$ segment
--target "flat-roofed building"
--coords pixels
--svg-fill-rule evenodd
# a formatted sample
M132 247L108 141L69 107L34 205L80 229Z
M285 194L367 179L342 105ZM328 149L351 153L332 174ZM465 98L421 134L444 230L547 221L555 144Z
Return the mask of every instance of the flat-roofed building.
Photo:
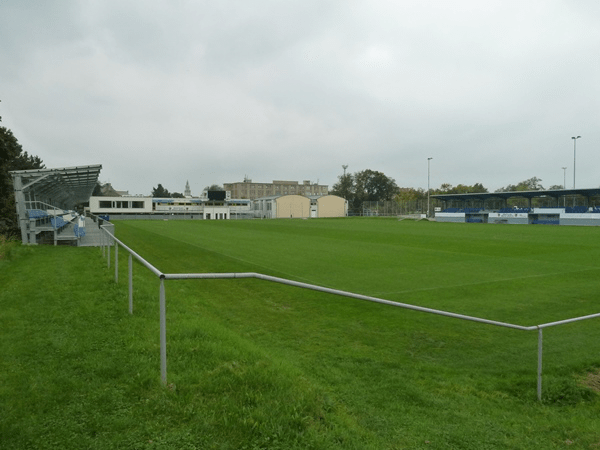
M243 182L228 183L224 183L224 189L231 192L231 198L242 199L255 199L264 197L290 195L319 196L323 196L328 194L328 186L316 183L312 183L308 180L303 181L301 185L298 181L293 181L275 180L271 183L256 183L246 177Z

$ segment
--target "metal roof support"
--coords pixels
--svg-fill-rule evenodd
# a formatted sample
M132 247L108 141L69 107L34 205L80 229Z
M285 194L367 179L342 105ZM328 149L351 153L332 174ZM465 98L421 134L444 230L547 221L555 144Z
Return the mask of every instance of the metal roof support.
M13 176L13 181L15 200L18 219L19 224L21 232L22 242L25 243L29 243L28 233L29 225L28 217L27 213L26 208L25 196L23 192L23 188L21 176Z

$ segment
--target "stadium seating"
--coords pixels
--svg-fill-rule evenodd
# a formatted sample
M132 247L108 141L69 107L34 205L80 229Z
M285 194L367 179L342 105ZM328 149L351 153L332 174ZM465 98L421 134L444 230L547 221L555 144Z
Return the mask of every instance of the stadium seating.
M532 208L514 208L508 207L510 208L502 208L497 212L502 213L528 213L532 212Z
M542 219L538 220L532 220L531 223L534 224L556 225L559 225L559 220L557 219Z
M447 213L467 213L467 214L480 212L484 209L482 208L447 208L442 211L442 212Z
M48 213L46 211L38 209L28 209L27 212L30 219L39 219L48 217Z
M74 229L73 227L75 237L80 238L84 237L86 233L85 227L81 226L77 225L79 224L74 224Z
M577 214L581 214L589 212L588 211L588 207L586 206L577 206L573 207L566 207L565 209L565 213Z

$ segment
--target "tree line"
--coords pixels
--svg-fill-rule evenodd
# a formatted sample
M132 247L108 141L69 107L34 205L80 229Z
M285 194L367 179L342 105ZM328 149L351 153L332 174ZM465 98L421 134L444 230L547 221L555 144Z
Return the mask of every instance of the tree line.
M151 196L155 198L184 198L183 194L176 192L170 192L159 183L157 187L152 189ZM211 186L206 186L204 190L209 191L224 191L223 187L216 184L209 185Z
M17 170L42 169L46 167L38 156L30 155L24 150L10 129L0 125L0 235L11 237L19 234L19 228L14 195L13 181L9 172Z
M364 202L379 202L394 201L399 205L413 204L419 206L412 209L422 209L428 197L428 191L421 188L399 187L393 179L380 172L368 169L359 172L340 175L337 182L333 185L330 194L339 196L348 200L349 212L356 214L362 214ZM488 189L480 182L471 185L461 184L454 186L448 183L444 183L438 188L430 189L429 195L478 193L489 193ZM533 190L545 190L539 178L533 177L514 184L509 184L494 191L496 192L526 191ZM563 185L552 185L547 189L564 189Z

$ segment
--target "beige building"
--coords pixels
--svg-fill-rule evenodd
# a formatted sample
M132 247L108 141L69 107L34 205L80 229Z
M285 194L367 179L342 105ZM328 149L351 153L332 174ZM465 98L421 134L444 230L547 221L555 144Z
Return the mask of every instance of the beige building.
M261 218L309 218L342 217L347 216L348 202L344 199L340 197L331 195L323 196L313 196L309 197L293 194L292 195L272 196L256 199L252 201L252 208L254 217Z
M347 217L348 207L348 202L341 197L333 195L329 195L317 198L316 202L317 206L317 217Z
M243 182L229 183L224 183L223 187L226 191L230 191L231 198L238 199L255 199L264 197L290 195L319 196L323 196L328 194L328 186L310 182L306 180L301 184L296 181L287 181L275 180L271 183L256 183L246 177Z

